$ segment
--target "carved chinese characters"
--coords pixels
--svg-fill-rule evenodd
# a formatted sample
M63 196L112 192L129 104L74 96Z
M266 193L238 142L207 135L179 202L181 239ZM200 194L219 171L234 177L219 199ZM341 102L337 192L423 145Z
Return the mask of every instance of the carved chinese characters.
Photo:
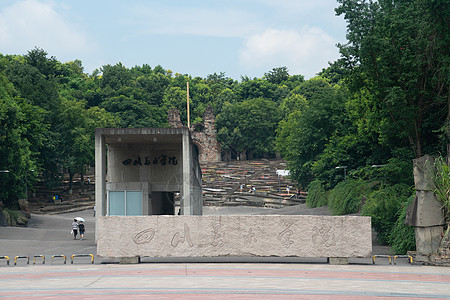
M142 166L159 165L163 166L170 165L177 165L178 163L176 156L169 156L165 154L160 154L160 155L140 157L142 156L138 155L135 159L129 158L128 158L122 161L122 164L126 166L130 165L137 166Z
M133 239L134 243L138 244L142 244L149 243L153 238L155 234L155 230L152 228L148 228L150 229L147 229L137 233L134 237Z
M185 222L184 227L184 232L182 233L179 232L175 233L171 241L171 245L174 247L176 247L181 243L185 243L186 241L189 246L190 247L194 247L190 234L190 230L188 225Z
M372 240L370 218L355 216L350 217L322 216L206 216L162 216L100 217L99 227L100 237L97 248L99 254L109 257L129 255L136 255L154 257L176 257L241 256L320 257L366 257L371 255L371 244Z

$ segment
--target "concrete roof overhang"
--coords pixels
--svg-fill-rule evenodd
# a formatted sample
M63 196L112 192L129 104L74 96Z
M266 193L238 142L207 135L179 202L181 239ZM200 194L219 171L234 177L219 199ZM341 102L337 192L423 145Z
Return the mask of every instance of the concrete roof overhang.
M96 135L104 136L106 144L123 143L142 143L175 144L181 144L183 135L188 135L190 138L190 131L186 128L96 128Z

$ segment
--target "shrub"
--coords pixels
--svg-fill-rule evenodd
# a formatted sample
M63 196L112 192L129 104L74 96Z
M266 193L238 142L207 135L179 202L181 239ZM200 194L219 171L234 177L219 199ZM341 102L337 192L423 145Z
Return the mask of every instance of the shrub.
M409 251L415 250L415 234L414 227L405 224L405 220L406 216L407 208L412 202L414 200L414 196L410 196L406 202L402 203L398 215L396 222L389 236L389 243L392 247L394 254L401 255L405 254Z
M389 237L399 217L400 210L403 204L407 202L412 192L410 187L405 184L398 184L393 186L388 186L379 190L373 191L362 208L362 215L369 216L372 218L372 227L377 231L379 242L383 244L389 244Z
M360 180L349 179L346 181L338 183L334 189L329 192L329 196L328 200L329 208L333 215L341 215L350 214L358 212L361 206L362 201L370 190L370 186L366 181Z
M426 174L430 179L433 186L433 191L437 199L442 205L443 210L445 218L447 223L450 223L450 166L446 164L444 157L439 156L435 161L433 167L426 170Z
M316 179L309 184L307 189L308 191L307 197L306 199L306 203L309 208L312 208L326 206L328 203L328 196L326 191L320 180Z

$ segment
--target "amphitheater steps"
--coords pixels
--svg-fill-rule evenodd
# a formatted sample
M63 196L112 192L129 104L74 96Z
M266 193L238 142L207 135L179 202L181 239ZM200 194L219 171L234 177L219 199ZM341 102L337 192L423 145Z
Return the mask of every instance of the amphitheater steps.
M224 206L241 205L267 207L283 207L305 203L306 197L306 192L301 192L299 197L292 194L296 192L295 183L286 177L277 176L276 170L286 169L286 165L285 161L279 159L275 160L265 160L240 161L209 163L202 166L203 184L203 193L204 205L217 206ZM292 189L289 195L286 190L287 185ZM255 188L255 192L250 192L251 187ZM241 184L243 187L241 191Z

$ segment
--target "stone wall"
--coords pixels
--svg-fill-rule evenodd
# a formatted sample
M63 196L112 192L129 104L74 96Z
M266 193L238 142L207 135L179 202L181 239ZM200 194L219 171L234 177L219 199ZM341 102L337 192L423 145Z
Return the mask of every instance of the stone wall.
M200 163L211 162L217 162L221 161L221 148L219 143L217 139L217 132L215 126L215 116L211 106L208 106L205 111L203 118L203 122L200 124L194 124L189 128L191 133L192 139L197 148L199 152L199 159ZM180 119L180 114L179 110L175 109L171 109L168 113L168 119L169 125L173 128L179 128L184 127Z
M430 260L433 265L443 266L447 266L450 267L450 235L448 230L447 234L444 238L441 243L441 246L437 252L437 253L432 255Z
M222 256L299 257L367 257L371 255L372 249L371 217L347 216L309 216L305 215L291 216L268 215L266 216L155 216L121 217L117 216L99 217L97 227L99 234L97 245L97 254L102 257L218 257Z

